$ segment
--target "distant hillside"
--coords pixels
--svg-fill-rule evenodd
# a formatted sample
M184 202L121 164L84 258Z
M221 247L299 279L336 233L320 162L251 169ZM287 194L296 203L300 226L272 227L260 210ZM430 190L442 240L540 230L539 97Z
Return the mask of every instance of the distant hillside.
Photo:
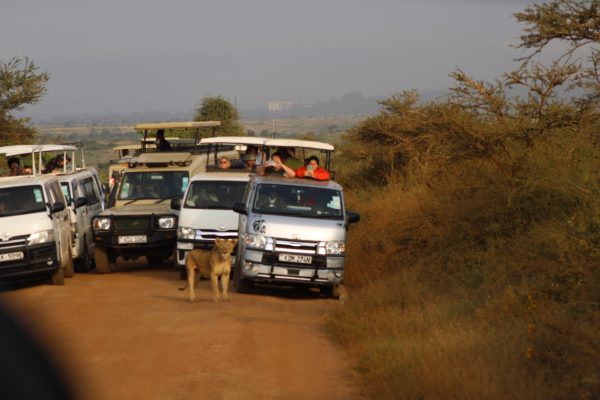
M241 119L270 119L275 118L279 119L334 116L339 115L360 115L365 116L377 114L379 109L378 102L390 96L380 96L366 97L357 92L350 92L338 98L331 98L327 100L318 101L312 104L304 104L294 105L291 110L284 112L268 112L265 107L240 110ZM193 110L182 112L169 112L153 111L122 114L110 113L100 114L69 115L46 117L33 117L32 122L36 125L42 125L50 127L96 126L119 125L132 125L143 122L170 121L188 121L193 119ZM446 92L442 90L420 91L423 101L428 101L443 95Z

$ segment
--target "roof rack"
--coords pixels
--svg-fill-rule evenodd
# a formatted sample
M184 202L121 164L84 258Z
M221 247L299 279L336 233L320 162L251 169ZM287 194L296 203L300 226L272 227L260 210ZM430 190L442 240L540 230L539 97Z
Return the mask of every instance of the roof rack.
M63 158L69 158L66 152L70 152L72 161L70 169L67 169L67 163L64 164L62 173L72 172L76 171L76 160L75 153L78 149L78 147L72 145L56 144L31 144L29 145L12 145L0 147L0 154L4 154L7 157L31 155L32 159L32 175L35 176L41 173L42 157L42 153L51 152L62 152ZM85 167L82 148L82 166Z

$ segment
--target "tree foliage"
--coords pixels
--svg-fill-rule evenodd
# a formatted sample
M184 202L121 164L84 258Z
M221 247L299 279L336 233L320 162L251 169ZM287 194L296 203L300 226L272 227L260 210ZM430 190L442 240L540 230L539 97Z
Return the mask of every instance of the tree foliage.
M49 78L48 74L44 72L40 73L34 63L28 59L13 58L8 63L0 62L0 144L13 144L26 143L32 141L36 134L35 130L27 125L29 118L16 118L10 113L22 110L25 105L37 103L46 91L45 84Z
M221 122L220 134L225 135L230 135L239 136L244 135L244 130L239 123L239 114L235 107L226 99L222 96L208 96L203 98L200 105L196 110L194 121L205 121L216 120Z
M381 384L373 390L377 398L449 398L474 397L503 398L597 398L600 392L596 363L600 356L598 305L600 301L600 145L598 50L600 27L597 1L554 0L532 5L515 17L528 26L518 47L531 51L517 68L492 82L477 80L459 69L451 73L455 83L446 98L422 104L416 91L401 92L381 102L380 112L348 131L338 176L346 188L351 205L363 214L349 241L345 283L359 293L355 305L344 309L334 327L338 335L358 350L365 381ZM568 44L563 54L546 65L536 57L553 40ZM414 361L435 360L436 367Z

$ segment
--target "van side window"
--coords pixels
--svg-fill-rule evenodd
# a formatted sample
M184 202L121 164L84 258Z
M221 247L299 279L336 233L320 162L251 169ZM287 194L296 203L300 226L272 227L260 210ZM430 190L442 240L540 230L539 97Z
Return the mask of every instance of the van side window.
M58 202L63 202L64 204L64 195L62 194L62 190L59 185L58 182L52 182L46 185L46 190L48 194L50 204L53 205Z
M90 178L85 178L80 184L80 188L83 188L86 193L86 196L90 205L96 204L100 201L99 197L98 192L95 187L93 177L88 177Z

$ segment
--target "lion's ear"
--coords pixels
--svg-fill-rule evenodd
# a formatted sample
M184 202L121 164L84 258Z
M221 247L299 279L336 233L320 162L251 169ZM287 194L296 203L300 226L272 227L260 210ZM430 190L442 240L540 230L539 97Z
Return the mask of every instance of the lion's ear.
M215 243L218 244L220 244L221 240L219 237L216 237L215 239Z
M230 240L232 243L234 247L236 245L238 240L236 239L230 239Z

